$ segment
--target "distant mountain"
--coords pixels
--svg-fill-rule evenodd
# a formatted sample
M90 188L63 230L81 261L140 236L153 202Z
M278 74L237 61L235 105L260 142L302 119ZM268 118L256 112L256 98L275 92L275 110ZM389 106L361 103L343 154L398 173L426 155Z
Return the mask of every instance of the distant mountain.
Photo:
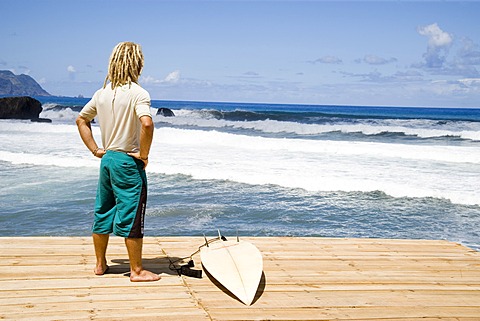
M13 74L11 71L5 70L0 70L0 95L5 96L52 96L42 88L33 78L29 76L24 74L18 75Z

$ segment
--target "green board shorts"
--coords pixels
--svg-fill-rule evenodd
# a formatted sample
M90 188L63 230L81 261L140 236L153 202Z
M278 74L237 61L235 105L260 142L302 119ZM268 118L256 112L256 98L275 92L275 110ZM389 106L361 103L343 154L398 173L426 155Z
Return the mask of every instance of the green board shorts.
M101 160L93 223L92 232L96 234L112 234L126 238L142 238L144 234L144 220L147 196L147 180L143 162L122 152L112 151L108 150Z

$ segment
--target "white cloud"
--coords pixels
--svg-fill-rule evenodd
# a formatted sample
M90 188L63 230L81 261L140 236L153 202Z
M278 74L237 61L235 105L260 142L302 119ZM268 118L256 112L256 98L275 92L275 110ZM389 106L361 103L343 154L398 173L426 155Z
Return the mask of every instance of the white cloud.
M155 79L154 77L150 76L141 76L139 80L141 83L146 84L152 84L159 83L160 81Z
M76 75L76 70L74 66L70 65L68 66L67 67L68 76L70 80L71 81L75 81Z
M178 83L181 79L181 74L179 70L176 70L171 72L163 79L156 79L155 77L151 76L141 76L139 81L144 84L148 85L159 84Z
M449 47L453 40L453 37L448 33L440 29L437 23L436 23L422 27L418 27L417 31L421 35L429 37L428 45L432 47Z
M393 57L387 59L385 58L374 55L365 55L364 59L363 57L363 62L364 62L371 65L382 65L395 62L397 61L397 59Z
M480 78L467 78L463 79L460 79L457 81L468 87L473 87L480 88Z
M315 64L315 63L334 64L342 64L342 60L339 58L335 56L328 55L319 58L313 61L308 61L311 63Z
M391 83L395 83L402 84L418 82L424 80L423 75L419 72L415 70L398 71L394 74L388 75L383 74L377 70L367 73L355 73L340 71L339 73L347 77L356 78L361 82L384 84Z
M168 83L177 83L180 79L180 77L181 75L179 70L176 70L170 73L165 77L164 81Z
M183 78L177 84L172 85L162 80L144 87L150 92L152 99L212 101L283 103L375 105L384 106L390 105L401 106L469 107L478 106L478 99L476 99L480 93L479 78L463 79L456 81L430 81L424 78L424 74L417 70L408 70L391 74L383 74L377 71L364 74L356 74L338 73L346 76L344 81L337 83L319 84L307 84L303 82L273 81L247 82L228 84L203 81L197 79ZM352 77L358 81L351 81Z
M459 63L466 65L480 65L480 51L479 46L474 43L471 39L467 38L463 38L462 40L461 38L461 43L462 47L460 49L458 53L458 57Z
M435 68L439 69L442 68L446 60L446 56L451 45L453 41L453 37L448 33L443 31L436 23L422 27L418 27L417 30L420 35L428 37L428 44L426 53L424 53L425 63L420 64L419 67Z
M409 82L416 81L420 81L424 80L423 77L423 75L419 72L415 70L408 70L406 71L397 71L393 76L396 81L405 81Z
M458 97L469 93L470 89L462 83L457 81L439 80L435 80L430 83L429 90L434 94L440 96L448 96L446 97L456 96Z

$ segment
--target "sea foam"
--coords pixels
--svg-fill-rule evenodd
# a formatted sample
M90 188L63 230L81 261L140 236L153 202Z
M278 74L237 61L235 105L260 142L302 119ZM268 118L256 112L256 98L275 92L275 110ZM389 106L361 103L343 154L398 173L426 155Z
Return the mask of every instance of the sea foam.
M168 174L185 174L200 179L220 179L252 184L274 184L286 187L301 188L312 191L372 191L379 190L396 197L439 197L466 204L479 204L478 193L475 189L477 179L475 171L480 169L480 152L474 147L444 146L424 146L359 142L318 141L295 139L283 139L241 135L211 131L188 130L169 128L158 129L155 138L157 143L152 149L152 158L157 159L148 166L150 171Z
M399 119L355 119L355 121L340 121L320 123L306 123L272 119L256 120L231 120L219 118L218 114L207 110L175 110L176 117L170 117L156 116L155 121L176 126L185 126L216 129L228 128L237 129L252 130L265 133L286 133L299 135L312 136L335 132L348 133L360 133L369 136L390 133L401 135L423 138L455 137L467 140L480 141L480 122L457 121L454 125L448 122L440 122L435 120L423 119L419 120Z
M380 191L395 197L432 197L448 199L455 203L468 204L480 204L480 195L478 189L478 174L480 170L480 149L474 145L470 146L426 145L372 142L319 140L281 137L266 137L217 131L211 128L204 130L166 127L161 125L155 131L154 142L151 149L148 172L172 175L188 175L196 179L226 180L257 185L277 185L289 188L299 188L311 191L358 191L363 192ZM22 121L7 122L1 121L0 126L0 160L16 164L30 164L38 166L57 166L77 168L98 166L98 159L93 157L82 143L75 125L31 123ZM100 129L95 125L93 130L96 140L100 143Z

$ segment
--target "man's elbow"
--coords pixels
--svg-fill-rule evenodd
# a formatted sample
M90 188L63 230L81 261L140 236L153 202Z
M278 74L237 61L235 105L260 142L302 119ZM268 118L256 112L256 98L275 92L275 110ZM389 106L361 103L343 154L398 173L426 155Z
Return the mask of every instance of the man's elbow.
M146 130L149 131L153 131L154 127L154 123L151 117L147 116L142 116L140 119L142 127Z
M76 120L76 124L79 129L84 128L84 127L91 128L91 125L90 121L85 118L81 116L78 116Z
M76 125L79 127L84 124L86 123L85 117L84 119L82 116L78 116L76 119Z

